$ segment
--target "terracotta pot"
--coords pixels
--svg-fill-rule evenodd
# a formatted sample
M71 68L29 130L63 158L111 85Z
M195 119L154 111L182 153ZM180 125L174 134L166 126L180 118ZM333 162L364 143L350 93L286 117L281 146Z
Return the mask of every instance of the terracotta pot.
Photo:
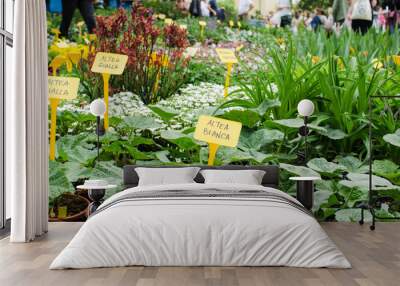
M83 217L84 218L87 218L88 216L88 207L90 203L90 201L84 197L78 195L81 199L85 201L87 205L87 207L80 212L71 216L68 216L62 219L57 217L51 218L53 217L49 217L49 222L62 222L62 221L66 222L81 221Z

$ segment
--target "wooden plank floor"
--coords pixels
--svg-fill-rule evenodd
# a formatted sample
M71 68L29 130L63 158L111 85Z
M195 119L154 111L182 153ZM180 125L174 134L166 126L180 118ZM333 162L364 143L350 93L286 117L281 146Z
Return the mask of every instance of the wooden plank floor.
M151 286L209 286L224 285L228 286L299 285L359 285L364 286L377 285L387 286L400 285L400 223L381 223L377 225L377 229L374 233L368 229L368 225L361 226L357 224L341 223L323 223L324 228L354 266L351 270L328 269L305 269L278 267L135 267L102 269L49 271L48 267L51 262L73 236L80 227L82 223L51 223L49 234L29 244L10 244L7 238L0 241L0 286L43 286L47 285L56 286L122 285Z

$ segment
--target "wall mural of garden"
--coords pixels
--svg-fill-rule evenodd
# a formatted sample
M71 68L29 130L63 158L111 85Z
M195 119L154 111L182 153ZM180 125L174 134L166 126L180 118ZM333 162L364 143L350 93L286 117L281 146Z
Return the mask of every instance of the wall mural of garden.
M243 126L238 146L234 148L222 147L218 150L215 165L238 164L246 165L279 164L281 168L281 190L295 194L295 184L287 179L294 175L322 176L323 180L316 182L314 213L319 220L357 221L361 213L355 206L368 198L368 156L371 151L368 144L368 101L371 96L400 94L400 35L377 32L372 29L364 37L344 30L340 36L330 35L323 31L315 32L300 28L296 35L288 30L248 26L242 22L239 29L236 19L232 28L229 24L209 21L203 32L198 19L173 14L165 17L174 19L172 24L166 24L156 4L153 8L138 7L132 10L106 10L97 19L96 36L86 35L78 17L74 17L71 41L58 39L56 31L60 22L60 15L49 15L48 22L49 40L49 76L56 67L58 75L80 77L78 98L60 102L57 113L57 144L55 161L50 161L50 207L60 206L60 201L77 200L71 193L86 179L104 178L120 187L107 194L122 190L122 167L127 164L152 165L173 165L208 164L208 145L193 138L194 129L199 115L210 115L241 122ZM373 183L388 200L378 210L380 216L391 218L400 214L400 171L400 139L399 102L394 99L372 99L373 145ZM108 52L128 55L128 60L124 73L110 78L110 127L101 139L100 162L96 162L96 118L90 113L89 106L92 101L103 96L102 75L90 72L96 52ZM309 153L308 163L301 160L305 142L298 133L298 128L303 125L303 119L298 116L297 105L301 99L312 99L316 109L310 120ZM219 60L214 49L219 47L234 49L239 62L233 68L228 98L223 96L226 68ZM78 203L67 212L80 212L84 202ZM187 47L196 47L193 57L188 54Z

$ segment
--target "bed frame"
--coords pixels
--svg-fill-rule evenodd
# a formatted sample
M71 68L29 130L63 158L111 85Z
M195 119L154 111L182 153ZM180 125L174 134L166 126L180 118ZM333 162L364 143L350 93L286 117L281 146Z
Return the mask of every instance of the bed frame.
M215 167L209 166L194 166L199 167L203 170L206 169L229 170L260 170L267 171L263 178L262 183L263 186L268 187L279 189L279 172L280 170L278 166L271 165L265 166L249 166L229 165L224 166L219 166ZM146 166L130 165L126 165L123 169L123 179L124 189L135 187L138 185L139 178L134 168L140 167L153 168L174 168L189 167L187 166ZM200 173L194 178L197 183L204 183L204 179Z

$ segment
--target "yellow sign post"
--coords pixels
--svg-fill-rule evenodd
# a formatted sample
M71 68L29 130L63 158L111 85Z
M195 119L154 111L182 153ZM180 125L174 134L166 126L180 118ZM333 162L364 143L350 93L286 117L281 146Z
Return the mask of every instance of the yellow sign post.
M221 48L217 48L216 51L222 63L227 65L227 71L225 83L224 96L227 97L228 95L228 89L230 84L230 80L232 69L234 64L238 63L238 60L233 50Z
M79 78L71 77L64 77L48 76L48 92L51 110L51 117L50 140L50 160L55 160L55 152L56 134L56 130L57 108L60 100L70 100L76 98L79 86Z
M205 28L207 24L205 21L199 21L200 29L200 36L202 40L203 40Z
M217 149L218 151L219 146L236 147L238 143L242 126L241 122L232 121L210 116L201 115L197 123L194 138L198 140L207 142L209 145L209 154L208 165L210 166L214 165Z
M107 131L109 124L108 118L109 104L109 83L110 75L121 75L125 68L126 64L128 60L128 56L119 54L99 52L96 56L95 60L91 69L92 72L97 73L101 73L103 78L104 96L104 101L106 105L106 111L104 115L104 126Z

